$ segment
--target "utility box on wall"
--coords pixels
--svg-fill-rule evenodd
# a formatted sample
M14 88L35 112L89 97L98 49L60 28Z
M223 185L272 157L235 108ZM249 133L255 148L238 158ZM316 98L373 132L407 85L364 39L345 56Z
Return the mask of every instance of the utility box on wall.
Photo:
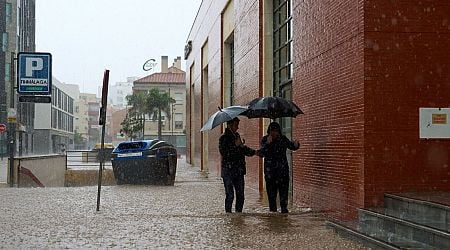
M450 138L450 126L449 122L450 112L450 108L419 108L419 137L426 139L430 138L443 139Z

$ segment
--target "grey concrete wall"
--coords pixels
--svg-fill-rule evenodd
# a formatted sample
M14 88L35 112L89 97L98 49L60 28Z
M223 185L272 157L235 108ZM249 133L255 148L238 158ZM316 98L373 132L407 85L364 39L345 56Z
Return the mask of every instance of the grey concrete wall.
M15 185L17 182L19 187L30 187L39 186L37 182L41 183L45 187L64 187L65 183L66 159L66 155L47 155L43 156L24 157L15 158L15 173L16 179ZM20 175L17 175L17 168L21 168ZM27 170L31 172L25 171Z

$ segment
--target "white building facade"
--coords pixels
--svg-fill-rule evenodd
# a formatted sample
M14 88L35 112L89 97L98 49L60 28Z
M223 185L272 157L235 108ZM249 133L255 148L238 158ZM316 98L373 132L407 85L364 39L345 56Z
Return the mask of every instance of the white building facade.
M60 153L64 149L69 149L73 148L74 140L74 100L76 97L74 94L73 85L67 85L54 78L52 80L52 88L51 103L39 103L35 104L35 118L34 120L35 128L33 139L33 143L36 154Z
M114 85L109 87L108 94L108 104L110 104L114 106L114 107L121 108L126 107L127 103L126 96L132 94L133 82L139 79L139 77L127 77L127 81L125 82L118 82Z

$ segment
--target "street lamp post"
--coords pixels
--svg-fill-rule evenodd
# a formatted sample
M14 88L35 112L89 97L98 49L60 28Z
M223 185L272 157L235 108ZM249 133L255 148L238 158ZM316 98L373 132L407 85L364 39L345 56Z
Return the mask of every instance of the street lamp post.
M172 117L171 122L171 134L172 144L174 144L174 107L175 103L172 103L171 106L171 119Z

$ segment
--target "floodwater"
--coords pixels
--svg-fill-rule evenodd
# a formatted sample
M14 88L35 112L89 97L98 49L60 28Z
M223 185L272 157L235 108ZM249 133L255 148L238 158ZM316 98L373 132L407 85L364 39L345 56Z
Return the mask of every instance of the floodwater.
M178 168L175 186L134 186L130 185L102 187L100 211L96 212L97 187L45 188L0 188L0 248L5 249L28 248L48 248L55 249L70 248L87 249L91 248L186 249L366 249L360 245L340 237L326 227L323 219L320 215L303 208L291 208L289 216L276 213L268 213L267 205L254 190L247 189L243 214L227 214L223 212L224 194L221 178L205 178L195 169L186 165L181 161Z

